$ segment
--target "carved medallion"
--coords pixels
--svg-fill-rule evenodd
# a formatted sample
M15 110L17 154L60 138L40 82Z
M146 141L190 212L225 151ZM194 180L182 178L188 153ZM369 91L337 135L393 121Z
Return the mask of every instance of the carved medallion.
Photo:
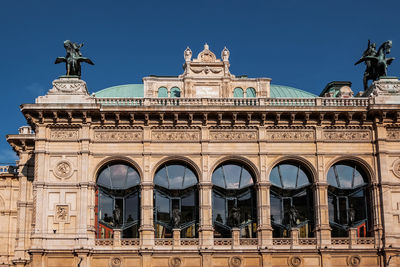
M289 258L288 261L288 265L292 267L297 267L301 265L302 263L302 258L298 256L293 256Z
M62 178L68 178L72 175L73 171L72 168L71 163L65 160L60 160L56 165L53 171L54 175L58 178L64 179Z
M55 221L58 222L66 222L68 221L69 211L69 206L67 205L57 205L56 208L56 212Z
M237 256L233 256L235 257L231 257L229 261L229 267L240 267L242 264L242 259L239 257Z
M78 138L78 130L76 129L52 129L50 135L51 140L64 141L77 140Z
M94 136L94 141L99 142L141 142L143 138L142 139L143 135L142 131L95 131Z
M113 257L110 262L110 267L119 267L123 266L122 263L122 259L119 257Z
M392 166L392 171L396 177L400 178L400 159L396 159L398 160L395 160Z
M361 257L357 255L351 255L353 256L349 256L347 262L349 266L359 266L361 262Z
M179 257L171 257L169 261L169 267L181 267L182 265L182 259Z

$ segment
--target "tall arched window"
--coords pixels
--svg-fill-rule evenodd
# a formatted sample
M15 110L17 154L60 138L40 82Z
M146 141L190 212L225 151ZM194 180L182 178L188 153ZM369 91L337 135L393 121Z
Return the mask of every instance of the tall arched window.
M300 228L300 237L309 237L313 236L314 222L314 205L313 194L311 186L311 174L301 164L291 161L286 161L277 165L271 170L270 177L271 188L270 189L271 220L274 237L289 237L291 228Z
M137 171L127 164L115 162L117 163L110 163L103 167L100 171L97 178L96 203L97 238L112 238L114 229L122 229L122 237L127 238L137 238L140 219L140 190L139 192L140 177Z
M213 191L213 214L214 236L217 237L231 237L231 232L232 228L240 228L241 236L244 237L256 237L257 225L257 217L256 194L254 186L254 177L248 169L241 164L235 163L223 163L216 168L212 175Z
M357 228L357 235L360 237L370 236L372 230L371 228L369 195L367 190L368 182L366 173L355 163L347 161L342 161L333 165L328 172L327 178L329 186L328 189L328 195L329 219L333 237L343 237L348 236L348 232L349 228Z
M250 87L246 89L246 97L248 97L253 98L251 97L256 97L256 92L254 88Z
M237 87L237 88L234 89L233 96L236 98L242 98L244 97L244 93L242 88Z
M160 87L158 90L158 97L168 97L168 92L167 88L163 87Z
M179 88L177 87L173 87L172 89L171 87L170 96L172 97L176 97L174 98L178 97L181 97L181 92Z
M189 166L181 163L174 162L164 164L158 169L155 175L154 180L155 187L154 191L155 215L154 213L155 234L157 238L172 238L172 230L175 228L181 230L181 237L186 238L191 238L198 237L198 192L197 188L198 180L194 171Z

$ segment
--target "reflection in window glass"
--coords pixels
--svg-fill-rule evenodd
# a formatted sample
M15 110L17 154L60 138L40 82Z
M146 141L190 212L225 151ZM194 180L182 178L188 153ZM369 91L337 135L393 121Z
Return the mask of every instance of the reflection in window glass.
M367 192L367 181L365 173L355 164L351 162L338 162L329 169L327 177L328 182L329 214L330 225L332 229L331 233L333 237L346 237L350 228L357 228L357 234L359 237L370 236L372 231L370 223L370 207L369 196Z
M197 187L198 179L194 172L186 165L178 163L167 163L160 167L156 173L154 179L155 187L154 192L155 214L154 218L155 230L155 236L158 238L172 238L172 231L175 227L181 229L181 238L193 238L198 236L198 194Z
M243 89L238 87L239 88L235 88L234 91L233 97L234 96L236 98L243 98L244 96L244 94Z
M97 238L111 238L113 234L113 229L122 229L122 238L138 238L138 229L140 217L140 198L139 191L140 177L137 171L130 166L120 163L112 163L103 167L98 176L97 183L98 188L96 192L97 220L96 219L97 229Z
M256 97L256 92L254 88L250 87L246 89L246 97Z
M273 227L273 237L289 237L291 228L295 227L300 229L300 237L313 237L314 221L314 203L310 180L311 181L309 173L303 166L298 163L289 161L280 163L271 170L270 177L270 181L272 185L270 191L271 213L271 223Z
M171 87L170 95L171 93L171 97L181 97L181 92L179 88L177 87L173 87L172 89Z
M253 178L248 169L241 165L234 163L225 163L227 164L222 164L216 168L212 175L213 189L213 224L215 229L214 232L215 237L231 237L231 231L233 227L240 228L241 237L256 237L257 220L256 201L256 196L254 187Z
M158 97L168 97L168 92L167 88L163 87L160 87L158 90Z

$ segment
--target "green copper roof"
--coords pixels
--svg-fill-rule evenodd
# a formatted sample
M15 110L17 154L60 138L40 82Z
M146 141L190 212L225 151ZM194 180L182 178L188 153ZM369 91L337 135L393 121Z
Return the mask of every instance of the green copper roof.
M270 97L273 98L313 98L318 96L300 89L295 88L288 86L271 84L270 87Z
M127 85L122 85L106 88L95 93L95 97L111 97L132 98L139 98L144 96L144 84L125 84ZM311 93L295 88L287 86L271 84L270 89L270 98L312 98L317 96Z
M144 97L144 85L142 84L128 84L124 85L115 86L107 88L106 88L97 92L95 92L95 96L98 97L116 97L131 98L135 98Z

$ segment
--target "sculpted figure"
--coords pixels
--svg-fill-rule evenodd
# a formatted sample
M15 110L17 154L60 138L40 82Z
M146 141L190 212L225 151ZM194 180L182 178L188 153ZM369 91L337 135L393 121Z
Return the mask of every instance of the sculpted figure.
M361 58L354 64L356 65L362 62L366 63L366 68L363 79L364 89L365 91L368 87L368 80L376 81L383 76L387 76L387 68L395 58L386 58L386 54L389 54L392 46L392 40L385 41L379 48L376 52L376 43L371 43L368 39L368 47L364 52Z
M233 207L229 215L228 220L228 225L230 225L232 227L238 227L240 224L240 209L237 207Z
M66 63L66 75L69 76L81 76L81 62L85 62L89 64L94 65L94 64L89 58L83 57L82 56L82 52L81 54L80 49L83 45L83 43L81 44L74 43L69 40L65 40L67 41L64 41L64 47L66 50L66 56L64 57L57 57L55 61L55 65L56 64L64 62Z
M119 226L121 223L121 210L117 205L113 211L113 216L114 224L115 226Z
M174 228L178 228L180 225L181 213L179 209L174 209L172 213L173 213L172 216L172 220L173 226Z

